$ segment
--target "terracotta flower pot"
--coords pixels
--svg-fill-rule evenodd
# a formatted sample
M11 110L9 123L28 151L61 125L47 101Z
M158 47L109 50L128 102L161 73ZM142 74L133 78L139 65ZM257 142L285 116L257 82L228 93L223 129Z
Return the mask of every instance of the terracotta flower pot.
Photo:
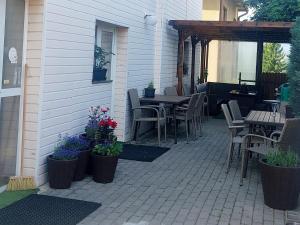
M51 155L47 158L48 164L48 171L49 185L51 188L60 189L66 189L70 188L74 175L76 166L77 164L77 158L72 160L59 160L53 159Z
M84 150L86 151L81 151L78 156L78 160L77 163L73 180L76 181L80 181L84 179L86 174L87 168L87 166L89 162L90 152L92 151L88 150Z
M298 199L300 188L300 167L294 168L288 168L284 167L272 166L266 163L265 160L260 160L261 175L264 197L264 201L266 205L274 209L285 210L292 210L297 207Z
M93 175L93 179L95 182L102 183L110 183L113 181L117 165L118 161L118 157L104 156L92 154Z

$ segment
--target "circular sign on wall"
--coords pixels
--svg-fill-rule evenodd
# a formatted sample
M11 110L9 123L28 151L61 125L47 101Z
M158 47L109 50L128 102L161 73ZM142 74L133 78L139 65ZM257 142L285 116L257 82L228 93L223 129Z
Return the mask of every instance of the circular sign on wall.
M11 64L17 64L18 58L17 51L15 47L11 47L9 50L8 56Z

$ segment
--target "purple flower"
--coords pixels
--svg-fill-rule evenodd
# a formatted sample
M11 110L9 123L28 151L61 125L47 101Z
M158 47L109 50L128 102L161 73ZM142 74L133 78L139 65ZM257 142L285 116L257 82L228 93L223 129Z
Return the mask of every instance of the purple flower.
M80 152L78 151L71 150L66 148L62 146L63 147L58 147L54 152L52 155L52 158L58 160L72 160L77 158Z
M61 143L64 148L74 151L83 151L89 149L90 143L88 140L80 138L81 137L75 136L66 136L65 138L64 136L62 143Z

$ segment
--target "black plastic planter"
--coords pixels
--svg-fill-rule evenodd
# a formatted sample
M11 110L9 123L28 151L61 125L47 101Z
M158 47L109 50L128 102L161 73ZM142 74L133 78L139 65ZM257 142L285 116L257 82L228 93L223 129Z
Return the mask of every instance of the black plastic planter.
M296 168L289 168L274 166L265 163L265 160L260 160L261 174L262 183L264 196L264 201L266 205L274 209L285 210L292 210L297 207L298 199L300 188L300 167Z
M92 154L93 175L93 179L95 182L102 183L110 183L113 181L117 165L118 161L118 157L104 156Z
M92 151L88 150L84 150L86 151L81 151L78 156L78 160L77 163L73 180L76 181L80 181L84 179L86 174L87 168L87 166L89 162L90 152Z
M95 145L95 141L93 138L92 140L88 138L86 133L82 133L84 134L80 134L79 137L82 139L86 140L90 142L90 148L93 149Z
M48 172L49 184L50 188L59 189L66 189L70 188L74 175L76 166L77 164L77 158L72 160L57 160L52 158L52 156L48 156Z
M153 88L145 88L144 91L145 92L144 95L146 98L151 98L155 97L155 89Z

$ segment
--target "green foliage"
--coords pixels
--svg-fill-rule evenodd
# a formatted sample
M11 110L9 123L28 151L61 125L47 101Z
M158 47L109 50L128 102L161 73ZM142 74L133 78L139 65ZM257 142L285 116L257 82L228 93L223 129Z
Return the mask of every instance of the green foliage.
M111 62L107 60L106 61L106 56L113 55L113 53L111 52L107 52L105 51L100 47L96 45L95 48L94 54L95 64L95 68L101 70L102 68L103 70L105 66Z
M300 18L298 17L294 26L291 32L292 35L291 50L289 58L288 73L288 77L290 94L290 98L289 103L293 110L296 116L300 116Z
M286 56L284 53L283 48L281 45L282 44L274 43L265 43L264 45L263 64L263 72L282 73L286 71L287 67Z
M246 5L250 6L249 7L254 9L254 16L250 19L257 21L284 21L288 22L291 21L295 21L297 14L299 10L299 4L298 0L245 0Z
M105 156L118 156L122 151L122 144L119 142L115 141L115 142L108 144L99 144L95 146L93 150L93 154L95 154Z
M297 154L293 152L289 151L273 151L269 153L268 153L266 157L266 160L267 164L274 166L287 167L292 168L297 166L298 165L298 161Z
M154 89L154 85L152 81L148 84L148 87L146 88L150 89Z

